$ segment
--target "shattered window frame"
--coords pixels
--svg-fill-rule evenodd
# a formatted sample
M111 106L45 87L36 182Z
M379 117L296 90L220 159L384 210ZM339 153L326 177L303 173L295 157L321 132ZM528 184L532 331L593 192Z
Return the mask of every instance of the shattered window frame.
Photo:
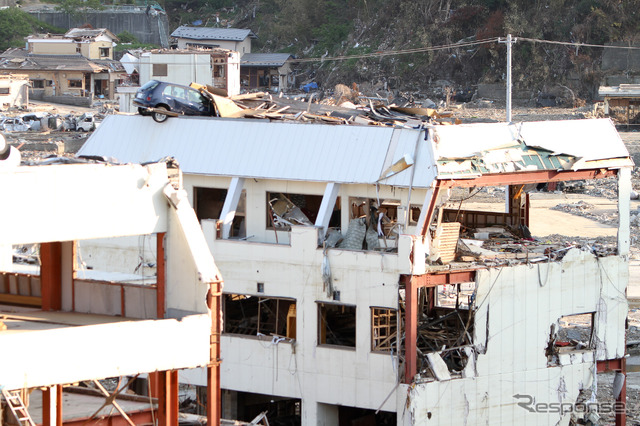
M272 230L289 232L291 229L291 225L314 226L324 195L292 193L288 193L279 191L266 191L266 211L267 215L266 230ZM340 209L334 210L334 214L338 214L338 222ZM339 196L335 206L339 206ZM317 208L313 208L317 205Z
M384 353L395 352L397 348L398 323L399 313L397 309L380 307L371 307L371 351L374 352Z
M32 88L33 89L44 89L45 87L45 80L43 79L32 79L34 80L30 80Z
M81 89L83 86L82 87L83 80L81 79L68 79L67 82L68 87L71 88L77 88Z
M10 95L11 91L9 87L0 87L0 95Z
M108 47L99 47L99 54L100 58L105 58L110 56L110 48Z
M282 338L292 341L296 339L296 329L297 303L296 299L280 297L259 296L246 294L224 293L222 306L223 316L223 334L247 337L257 337L264 336Z
M398 199L380 199L380 206L376 208L376 214L382 212L384 215L380 222L385 238L389 240L396 240L399 233L394 231L404 228L404 224L398 216L399 211L402 211L403 203ZM378 203L376 199L364 197L349 197L349 221L364 217L373 221L374 218L369 217L372 210ZM409 226L415 226L420 215L421 206L412 204L410 208Z
M357 340L357 319L356 315L357 309L355 305L325 302L317 302L318 325L317 336L317 345L321 346L350 349L355 350ZM345 321L353 325L344 326Z

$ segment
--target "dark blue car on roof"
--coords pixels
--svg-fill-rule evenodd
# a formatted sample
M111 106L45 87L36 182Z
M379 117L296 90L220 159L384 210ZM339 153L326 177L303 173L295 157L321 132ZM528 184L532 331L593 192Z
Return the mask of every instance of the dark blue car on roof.
M215 115L215 111L210 100L204 96L197 90L190 87L171 83L151 80L139 88L132 103L138 107L138 112L142 115L152 115L153 119L158 122L164 122L169 116L162 111L169 111L179 114L201 116L210 116Z

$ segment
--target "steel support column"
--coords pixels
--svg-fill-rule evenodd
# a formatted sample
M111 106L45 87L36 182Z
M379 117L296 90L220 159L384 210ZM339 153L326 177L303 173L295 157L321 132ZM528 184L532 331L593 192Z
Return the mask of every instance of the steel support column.
M597 372L611 372L609 371L621 372L624 376L624 382L620 393L616 400L615 419L615 426L626 426L626 388L627 384L626 377L627 372L626 369L626 358L620 358L620 359L597 361Z
M221 355L220 350L221 327L222 323L221 294L223 282L220 280L210 284L209 291L207 297L207 303L210 310L212 322L210 340L210 363L207 367L207 400L206 413L208 425L219 426L221 417L221 400L220 377L220 359Z
M157 273L156 286L157 318L162 320L165 316L165 291L166 293L165 254L164 248L165 232L156 233L156 265Z
M417 334L418 306L417 302L418 296L418 286L415 280L409 279L405 281L405 377L404 382L411 384L417 372Z
M62 242L40 243L40 258L41 264L40 269L41 283L42 309L45 311L54 311L61 310L62 306Z
M42 391L42 414L43 426L62 426L62 385L53 385L55 386L48 387Z
M152 396L158 399L158 424L168 426L178 426L179 401L178 398L178 370L172 370L170 371L160 371L149 374L151 392Z

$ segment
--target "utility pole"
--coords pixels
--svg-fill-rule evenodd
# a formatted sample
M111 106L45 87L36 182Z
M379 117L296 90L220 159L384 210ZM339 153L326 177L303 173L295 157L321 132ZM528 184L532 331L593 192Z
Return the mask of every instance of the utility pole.
M512 120L511 106L512 90L512 75L511 71L512 65L512 44L517 42L517 38L512 38L511 34L508 34L506 40L504 40L501 38L497 41L500 43L505 43L507 47L507 71L506 94L506 120L509 124Z

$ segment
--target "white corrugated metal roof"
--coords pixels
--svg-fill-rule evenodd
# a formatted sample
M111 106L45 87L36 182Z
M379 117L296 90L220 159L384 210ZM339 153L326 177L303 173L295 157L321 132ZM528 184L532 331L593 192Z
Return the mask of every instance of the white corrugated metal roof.
M530 147L539 147L557 154L565 154L580 158L587 161L629 157L628 152L613 124L609 119L586 119L582 120L572 120L529 122L508 124L504 123L492 123L466 124L454 126L436 126L435 131L436 152L440 158L467 158L480 155L484 152L502 148L517 147L520 140Z
M586 161L625 158L626 163L612 162L611 167L631 165L626 148L610 120L576 120L533 122L512 124L502 123L437 126L431 130L435 144L426 139L424 130L370 126L310 124L290 122L273 122L258 120L185 117L172 118L163 123L156 123L150 117L113 115L107 117L77 154L113 157L125 163L144 163L168 156L175 157L184 173L284 180L372 184L378 181L382 184L404 187L411 185L415 187L429 187L438 173L435 159L478 159L487 164L497 162L520 162L521 140L528 147L545 149L555 154L566 154L580 161L570 163L572 169L590 168ZM414 159L414 166L388 178L380 180L382 173L404 156ZM440 171L442 178L449 173L444 171L452 167L461 175L479 173L470 169L470 162L444 161ZM488 167L491 174L506 170ZM608 167L605 162L597 167ZM512 167L514 171L523 169Z
M195 27L181 26L171 34L172 37L203 40L221 40L242 41L248 37L256 38L255 34L249 29L225 28Z
M77 155L96 155L113 157L122 162L140 163L157 160L166 156L176 157L184 173L276 179L347 183L375 183L386 168L407 154L413 157L416 142L419 146L413 181L415 187L428 187L435 177L436 169L430 143L424 140L424 130L366 126L310 124L232 119L188 117L171 118L163 123L156 123L149 117L117 115L109 115L83 146ZM411 167L381 182L398 186L409 186L411 178Z

